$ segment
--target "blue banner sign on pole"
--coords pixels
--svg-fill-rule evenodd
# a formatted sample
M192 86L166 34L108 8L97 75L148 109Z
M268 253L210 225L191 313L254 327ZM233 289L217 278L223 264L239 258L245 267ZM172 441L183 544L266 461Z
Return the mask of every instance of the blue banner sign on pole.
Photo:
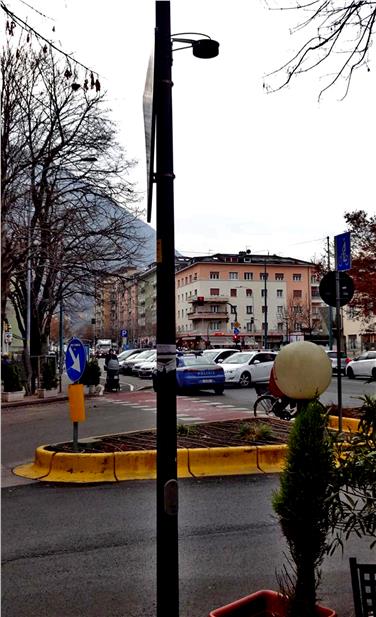
M335 243L335 254L336 270L341 271L346 271L351 269L351 244L350 231L345 233L341 234L334 237Z

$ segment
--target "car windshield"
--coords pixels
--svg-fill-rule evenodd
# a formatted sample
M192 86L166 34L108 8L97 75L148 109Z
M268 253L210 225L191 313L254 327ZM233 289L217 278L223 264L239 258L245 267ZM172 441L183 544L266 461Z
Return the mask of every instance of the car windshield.
M213 351L209 351L204 353L203 356L202 356L205 361L213 361L214 359L218 354L218 352L214 350Z
M201 357L190 356L186 356L184 357L180 357L178 358L180 366L193 366L207 364L209 363L205 359Z
M250 352L246 353L240 352L241 353L236 353L225 360L226 365L227 364L232 364L230 363L237 364L243 364L249 361L255 354L254 352Z
M129 357L135 353L134 350L126 350L122 352L118 355L118 360L123 360L128 357Z

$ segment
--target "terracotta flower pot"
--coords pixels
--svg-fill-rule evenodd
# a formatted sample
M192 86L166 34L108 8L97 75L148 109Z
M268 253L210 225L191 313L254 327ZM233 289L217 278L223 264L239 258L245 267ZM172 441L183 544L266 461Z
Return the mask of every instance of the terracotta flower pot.
M269 590L261 590L242 598L224 606L217 608L210 612L209 617L277 617L286 617L287 613L287 607L288 601L284 596L277 592ZM317 605L316 617L337 617L337 614L331 609Z

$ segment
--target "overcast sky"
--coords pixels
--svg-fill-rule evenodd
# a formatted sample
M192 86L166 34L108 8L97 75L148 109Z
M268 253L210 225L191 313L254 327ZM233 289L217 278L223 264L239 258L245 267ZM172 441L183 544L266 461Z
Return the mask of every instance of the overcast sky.
M300 20L294 12L269 11L263 0L171 0L171 33L198 32L207 34L220 42L220 55L213 60L195 59L189 49L174 52L173 79L175 202L175 245L180 252L191 256L213 252L236 252L249 249L254 253L273 253L305 259L321 256L326 247L326 238L346 231L343 212L361 208L374 214L374 158L371 154L375 141L374 104L375 85L373 72L359 71L346 100L340 101L343 90L329 91L319 104L317 98L327 71L298 77L288 89L268 95L263 87L264 76L286 61L297 47L304 34L290 35L289 29ZM7 0L8 6L60 43L63 49L98 72L120 131L120 140L129 157L140 161L130 180L135 180L146 207L146 168L142 99L148 61L152 47L156 4L150 0L30 0L30 4L56 21L43 20L19 0ZM57 32L52 35L52 24Z

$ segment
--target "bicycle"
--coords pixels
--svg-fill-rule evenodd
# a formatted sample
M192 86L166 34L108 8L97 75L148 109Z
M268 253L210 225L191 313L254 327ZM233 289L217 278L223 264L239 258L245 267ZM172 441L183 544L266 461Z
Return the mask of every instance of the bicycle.
M271 394L268 390L268 384L255 384L255 388L258 395L253 408L255 417L257 416L257 412L265 412L267 415L272 414L281 419L288 420L294 419L299 411L297 401L286 396L282 397L277 397ZM325 407L320 403L324 411ZM287 409L288 405L290 409Z

